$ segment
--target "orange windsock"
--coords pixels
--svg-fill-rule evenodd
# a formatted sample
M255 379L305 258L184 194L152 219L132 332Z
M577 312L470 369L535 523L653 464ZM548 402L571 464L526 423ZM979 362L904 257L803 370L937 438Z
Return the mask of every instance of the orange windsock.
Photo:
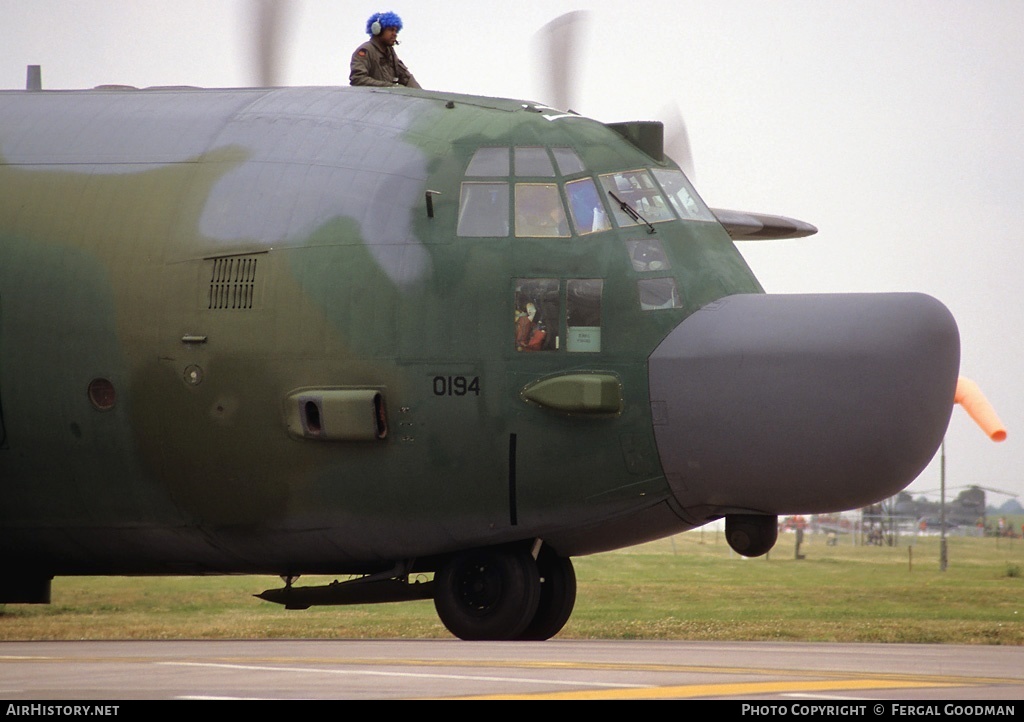
M1006 440L1007 432L997 414L976 383L965 377L959 376L954 397L954 402L960 404L964 409L979 426L993 441L1000 442Z

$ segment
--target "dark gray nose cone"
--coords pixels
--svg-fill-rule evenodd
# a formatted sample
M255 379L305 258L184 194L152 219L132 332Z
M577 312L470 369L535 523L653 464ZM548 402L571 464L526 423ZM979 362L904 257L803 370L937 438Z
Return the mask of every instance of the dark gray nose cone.
M956 323L946 307L930 296L914 293L891 294L779 295L739 295L727 297L694 313L669 334L650 357L650 387L657 445L665 472L680 503L698 518L745 511L770 514L821 513L854 509L891 496L913 481L935 454L950 419L959 367L959 336Z

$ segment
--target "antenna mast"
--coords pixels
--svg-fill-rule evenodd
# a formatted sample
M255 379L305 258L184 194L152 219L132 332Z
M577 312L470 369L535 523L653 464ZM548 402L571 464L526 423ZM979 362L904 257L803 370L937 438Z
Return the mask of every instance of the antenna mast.
M37 65L27 65L26 90L31 91L38 91L42 89L41 78L41 66Z

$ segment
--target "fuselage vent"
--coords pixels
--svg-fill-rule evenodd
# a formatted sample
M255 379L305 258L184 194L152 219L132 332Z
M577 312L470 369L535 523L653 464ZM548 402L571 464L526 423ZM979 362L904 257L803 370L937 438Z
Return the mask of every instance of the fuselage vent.
M248 310L254 308L256 300L258 256L235 256L212 259L212 264L208 303L208 310Z

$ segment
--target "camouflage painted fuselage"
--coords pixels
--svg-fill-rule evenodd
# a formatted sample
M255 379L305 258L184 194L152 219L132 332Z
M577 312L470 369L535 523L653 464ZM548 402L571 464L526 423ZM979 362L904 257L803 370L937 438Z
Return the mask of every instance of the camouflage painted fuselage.
M682 318L721 295L761 290L724 231L716 223L661 223L657 230L684 296L680 308L643 314L625 241L647 235L643 227L564 238L463 238L456 235L458 201L468 162L479 146L566 146L576 149L588 168L580 176L657 164L600 122L525 109L519 102L365 88L264 90L111 90L0 94L0 389L5 437L0 456L0 547L5 559L57 574L115 572L345 572L470 546L541 536L561 542L563 554L603 549L689 527L666 506L672 497L655 450L647 392L646 357ZM517 352L512 329L515 278L604 279L601 353ZM386 403L388 434L378 441L317 441L288 434L285 405L290 393L303 388L379 388ZM568 370L606 372L621 379L622 412L594 418L552 412L519 398L528 383ZM116 397L110 409L89 402L92 380L109 379ZM437 191L429 218L425 191ZM238 291L243 301L210 299Z
M584 167L535 177L511 166L504 184L566 184L619 171L666 168L603 123L513 101L406 90L294 88L221 90L173 89L0 93L0 551L7 571L47 575L133 573L343 573L387 569L396 562L518 540L543 539L562 556L590 553L686 530L723 514L836 511L891 494L913 479L939 443L951 407L954 353L932 375L919 373L917 357L898 359L902 375L878 392L887 398L910 382L943 387L929 398L929 421L906 455L902 438L875 443L874 425L894 415L887 406L876 419L846 405L871 367L846 368L846 336L822 353L817 332L799 340L791 354L810 365L787 368L789 380L821 375L805 394L750 370L775 368L772 331L758 355L731 348L722 362L679 359L677 349L705 349L714 335L680 336L684 320L722 318L742 346L751 300L763 292L722 226L709 216L581 231L576 223L563 237L518 236L510 200L503 235L458 234L468 166L480 147L572 149ZM516 340L517 287L541 280L558 294L547 332L560 342L540 352L523 351ZM576 281L600 281L599 345L573 349L566 309ZM377 399L368 439L327 429L365 391ZM579 383L602 378L597 402L570 399L569 410L523 395L536 381L567 378L555 395L589 394ZM954 335L942 311L912 298L905 316L931 315L923 337ZM679 294L663 307L643 303L641 284L652 277L673 283ZM630 251L653 235L663 258L649 270L636 265ZM842 402L819 400L838 370L851 392ZM710 388L739 396L726 407L700 398ZM649 371L649 356L659 360L686 373ZM902 327L871 333L884 340L907 335ZM758 416L773 405L787 414L781 421ZM749 456L722 444L733 432ZM784 333L801 335L802 310ZM896 435L917 421L894 417ZM819 450L848 437L840 454Z

